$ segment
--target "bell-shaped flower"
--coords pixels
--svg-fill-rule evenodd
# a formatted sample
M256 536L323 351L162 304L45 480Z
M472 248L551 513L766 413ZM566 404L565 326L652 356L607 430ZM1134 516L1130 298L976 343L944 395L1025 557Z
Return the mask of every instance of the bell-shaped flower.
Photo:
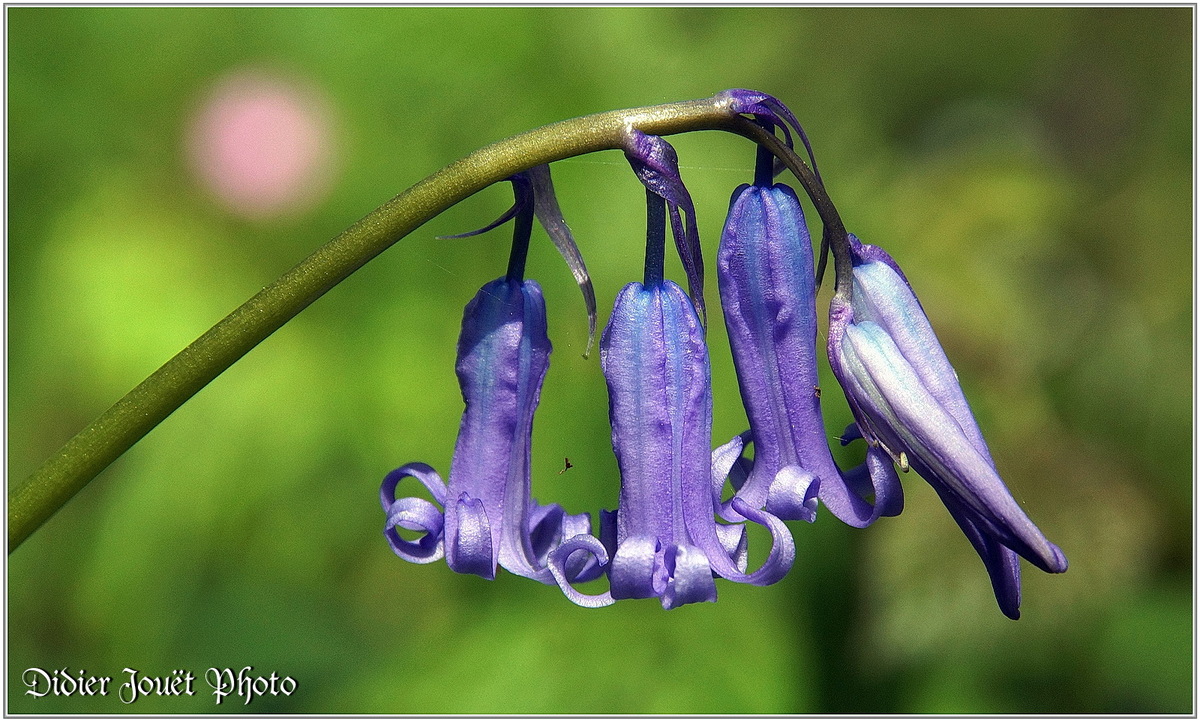
M904 503L899 480L886 452L874 446L868 449L865 465L844 473L832 458L822 417L816 351L817 326L813 252L803 213L793 189L781 184L772 185L760 159L759 177L754 185L743 185L734 193L718 253L719 291L740 391L751 429L717 451L714 461L725 456L737 497L784 519L813 521L818 497L840 520L858 527L868 526L882 515L897 515ZM744 459L730 465L728 457L737 457L746 441L754 442L754 458L747 475ZM727 502L722 514L736 521Z
M453 237L474 236L515 218L514 240L507 275L484 285L466 307L458 346L456 371L465 404L447 486L431 467L416 462L390 472L381 485L380 497L387 519L384 533L395 553L406 560L425 564L444 557L453 570L494 579L497 564L516 574L550 584L556 583L547 566L549 554L563 539L590 532L589 515L567 515L559 505L541 505L531 498L530 459L533 418L551 354L543 295L537 282L522 279L535 211L576 276L594 320L594 302L586 269L554 201L547 168L511 177L516 198L513 208L485 228ZM409 476L423 484L443 510L421 497L395 498L397 484ZM577 582L600 573L598 565L583 560L564 573ZM403 538L396 527L423 533L415 542Z
M607 565L611 591L600 595L582 595L560 579L560 586L574 602L587 606L603 606L617 599L658 597L666 609L693 602L716 601L713 573L733 581L764 585L776 582L791 568L795 551L790 533L780 520L735 498L733 507L746 518L769 528L773 545L764 564L753 573L745 573L745 546L743 526L718 524L710 452L712 402L708 354L700 321L687 295L670 280L654 284L629 283L619 294L609 323L601 337L601 363L609 387L612 436L621 476L615 539L606 547L593 537L583 536L568 540L552 554L551 567L562 578L561 564L587 551Z
M427 464L409 464L389 474L381 487L381 502L388 517L385 534L396 554L409 561L428 563L444 555L449 566L456 571L494 579L497 563L510 572L550 584L555 583L546 566L548 554L562 539L590 531L588 515L567 515L559 505L541 505L530 498L530 460L532 421L551 353L542 291L536 282L500 278L485 285L465 309L456 370L466 405L454 453L448 486ZM409 475L421 482L444 508L444 515L421 497L395 499L396 484ZM396 526L425 534L416 542L401 538ZM583 567L577 567L570 576L578 577Z
M530 499L529 455L534 413L550 360L551 343L546 334L546 307L538 283L499 278L481 288L464 312L456 370L466 405L450 470L449 486L426 464L409 464L388 474L379 493L388 521L384 533L397 555L410 561L431 562L443 555L452 570L494 579L497 564L516 574L553 585L553 577L546 567L547 555L565 537L589 533L589 515L568 516L558 504L543 506ZM416 477L445 509L444 516L424 498L395 499L396 484L408 476ZM419 541L405 541L395 527L425 532ZM583 567L576 567L569 576L578 577Z
M1000 477L962 390L917 298L894 260L880 249L849 237L853 266L850 298L838 292L831 303L828 348L831 364L853 410L860 433L872 447L883 448L902 470L914 469L933 486L986 564L1001 611L1011 618L1019 617L1020 585L1018 554L1049 573L1067 570L1066 556L1040 532L1014 499Z

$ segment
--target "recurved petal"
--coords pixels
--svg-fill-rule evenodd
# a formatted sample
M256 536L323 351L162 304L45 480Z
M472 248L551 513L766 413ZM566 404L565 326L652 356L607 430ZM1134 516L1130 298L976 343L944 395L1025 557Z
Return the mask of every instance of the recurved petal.
M446 557L448 565L456 572L475 574L490 580L495 577L496 559L492 544L492 534L487 514L482 501L470 497L464 493L453 506L447 509L447 515L455 514L457 523L448 529Z
M768 512L752 507L736 495L731 501L732 510L749 521L764 527L771 533L772 545L765 562L752 573L745 573L745 564L722 553L712 522L703 529L693 531L692 537L706 554L713 572L724 578L734 582L765 586L778 582L790 571L795 559L795 546L793 538L783 521Z
M580 534L565 541L549 554L548 567L563 593L572 602L582 607L593 608L611 605L615 601L610 591L594 595L581 593L572 586L568 570L574 567L595 565L602 568L609 564L609 554L602 543L594 537L586 534Z
M662 561L662 551L658 538L649 536L629 537L621 541L609 565L609 574L611 595L613 599L660 597L666 587L667 577Z
M559 504L542 505L533 501L528 526L533 563L523 576L552 584L552 576L547 567L549 555L565 540L581 535L588 535L592 532L589 514L568 515ZM594 557L586 558L582 554L576 556L566 570L568 578L574 582L581 582L596 578L602 572Z
M745 480L744 470L739 474L741 483L734 483L735 470L744 460L742 456L744 447L750 440L750 432L748 431L734 437L730 442L715 448L711 455L713 495L714 502L719 503L722 496L725 479L730 478L735 491L740 489Z
M700 549L694 546L686 545L673 545L665 550L662 559L667 579L661 598L663 609L671 609L684 604L702 602L716 602L717 592L708 556Z
M892 459L880 446L868 446L864 463L845 472L843 476L845 483L834 488L821 488L821 500L840 519L856 526L866 526L881 517L899 515L904 510L903 488ZM873 501L869 506L861 500L873 496Z
M387 519L384 530L384 534L394 552L404 560L416 563L430 563L442 558L444 554L443 541L443 513L427 500L415 497L408 497L394 501L387 510ZM396 530L397 526L412 531L425 532L416 542L403 539Z
M817 510L817 495L821 485L813 474L795 465L787 465L779 471L769 488L765 507L769 512L782 519L797 520L811 522L815 521Z
M386 512L395 500L395 490L399 482L405 478L412 477L420 481L433 496L437 503L444 505L447 495L447 489L439 474L429 465L419 462L414 462L400 467L394 470L387 475L381 484L380 494L382 507Z
M748 562L748 542L745 524L716 524L716 533L719 541L726 554L733 562L736 568L741 572L745 572Z
M412 463L400 467L389 473L382 482L380 492L381 504L387 516L384 534L394 552L403 559L416 563L429 563L442 558L444 553L443 536L444 523L443 512L427 500L416 497L395 499L395 490L400 481L409 477L415 478L425 486L439 504L443 504L446 497L446 487L439 475L432 467L422 463ZM404 540L396 530L397 526L412 531L423 531L424 535L415 541Z

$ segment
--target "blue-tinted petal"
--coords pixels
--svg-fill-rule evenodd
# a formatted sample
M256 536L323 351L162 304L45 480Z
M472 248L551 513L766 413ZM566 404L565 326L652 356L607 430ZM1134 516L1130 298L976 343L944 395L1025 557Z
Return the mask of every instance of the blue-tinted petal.
M533 415L549 360L551 345L546 335L545 310L540 288L534 281L517 282L501 278L486 284L464 310L456 370L466 405L452 462L448 487L452 499L466 494L480 502L490 518L491 543L496 560L515 573L539 574L533 570L534 556L528 540L530 504L530 446ZM457 518L447 513L446 526L447 540L456 533ZM454 548L447 547L447 562L457 570ZM547 571L544 581L553 581Z
M661 596L666 586L666 572L662 560L662 545L657 537L647 535L627 537L618 542L617 550L609 565L609 574L611 594L614 599L648 598Z
M415 462L400 467L389 473L382 482L380 492L381 504L386 511L396 499L395 490L400 481L409 477L415 478L425 486L439 504L444 504L448 494L446 486L437 472L427 464Z
M549 555L566 540L576 536L589 534L591 529L589 514L568 515L559 504L541 505L535 502L528 522L530 529L529 536L535 562L532 569L536 574L525 575L541 580L545 573L543 571L548 565ZM578 555L565 570L568 579L574 582L583 582L596 578L603 572L595 558L587 558L583 555Z
M475 574L490 580L494 578L496 562L493 546L492 528L482 501L463 493L455 504L446 510L446 556L448 564L454 571L466 574Z
M580 534L565 541L549 555L548 566L555 580L567 598L579 606L594 608L611 605L615 600L610 592L594 595L582 593L572 587L568 570L573 567L583 567L594 566L604 568L609 566L610 556L604 545L594 537L587 534Z
M664 609L671 609L684 604L700 602L716 602L717 593L708 556L700 548L686 544L672 546L665 550L663 561L667 577L667 582L662 594L662 605Z
M815 521L817 508L817 493L819 489L819 482L813 474L795 465L788 465L780 469L768 490L766 508L777 514L781 518L792 519L810 522Z
M411 463L390 472L381 483L380 501L387 518L384 534L394 552L407 561L418 563L428 563L442 558L444 554L442 512L427 500L416 497L397 499L395 495L396 486L405 478L412 477L421 482L439 504L445 503L447 488L435 470L424 463ZM396 530L397 526L412 531L423 531L424 535L414 542L403 539Z
M404 560L416 563L429 563L442 558L444 554L443 539L443 512L424 498L410 497L396 500L386 509L387 517L384 533L393 551ZM425 532L420 538L414 542L403 539L396 530L397 526L412 531Z
M853 300L856 322L873 321L879 324L893 340L906 360L911 364L922 384L954 419L974 446L984 455L989 455L988 449L958 382L957 375L945 355L920 305L907 282L886 262L874 261L855 266Z
M768 585L782 577L794 560L794 546L789 532L780 520L753 509L745 518L767 526L773 535L772 548L764 567L751 574L745 573L745 547L741 530L718 526L715 515L719 491L711 468L711 392L708 360L703 331L691 302L679 287L668 281L647 287L635 282L622 289L601 340L601 362L609 388L613 444L621 474L620 501L616 516L616 539L599 546L613 549L608 569L612 599L661 597L664 607L716 599L712 573L743 582ZM605 536L607 516L602 513L601 534ZM603 603L603 599L587 598L588 603ZM581 540L570 548L583 548Z
M983 560L991 581L995 597L1002 612L1010 618L1016 620L1020 615L1021 589L1020 566L1017 554L981 530L976 522L976 516L958 503L956 499L934 486L946 507Z

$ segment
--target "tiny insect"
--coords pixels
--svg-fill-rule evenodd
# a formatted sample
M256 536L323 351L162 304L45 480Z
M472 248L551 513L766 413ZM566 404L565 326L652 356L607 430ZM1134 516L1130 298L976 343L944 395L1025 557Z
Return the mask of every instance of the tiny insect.
M564 457L564 468L558 472L558 476L562 474L569 469L573 468L573 465L568 457Z
M818 386L814 386L813 389L814 394L815 398L820 399L821 397L821 388Z

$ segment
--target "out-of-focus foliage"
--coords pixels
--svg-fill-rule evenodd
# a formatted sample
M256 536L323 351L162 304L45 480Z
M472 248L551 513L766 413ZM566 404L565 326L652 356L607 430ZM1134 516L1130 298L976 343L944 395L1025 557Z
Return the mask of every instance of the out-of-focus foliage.
M1022 620L1011 623L995 607L983 566L926 484L909 474L906 513L859 532L823 513L815 526L795 524L798 563L784 582L762 590L717 582L721 601L664 612L653 599L584 611L550 588L502 573L494 583L396 559L384 543L376 485L391 467L421 459L446 472L462 406L452 368L462 307L479 286L504 272L507 232L448 242L433 237L482 226L509 204L508 188L489 189L426 225L328 294L206 388L89 486L8 559L8 711L19 713L1182 713L1192 711L1192 9L693 9L671 8L64 9L8 7L8 478L20 481L77 430L227 312L343 228L418 179L487 142L566 117L747 87L774 93L797 112L814 143L824 178L850 229L903 263L961 378L1002 473L1035 522L1070 556L1071 571L1053 578L1027 566ZM324 200L280 216L245 220L224 209L190 169L185 137L201 104L221 79L245 69L292 78L325 99L332 134ZM597 354L585 361L586 319L571 277L539 230L528 271L545 286L555 352L534 431L534 493L577 512L615 505L618 485ZM601 309L641 270L643 192L618 152L556 164L560 200L596 280ZM121 703L116 695L31 698L20 680L30 666L122 678L126 666L153 675L248 665L298 680L293 696L215 703L201 679L194 695ZM750 178L753 150L743 139L708 132L674 139L698 212L706 254L713 254L730 191ZM712 313L716 443L745 425L719 313ZM829 375L823 378L831 436L850 418Z

